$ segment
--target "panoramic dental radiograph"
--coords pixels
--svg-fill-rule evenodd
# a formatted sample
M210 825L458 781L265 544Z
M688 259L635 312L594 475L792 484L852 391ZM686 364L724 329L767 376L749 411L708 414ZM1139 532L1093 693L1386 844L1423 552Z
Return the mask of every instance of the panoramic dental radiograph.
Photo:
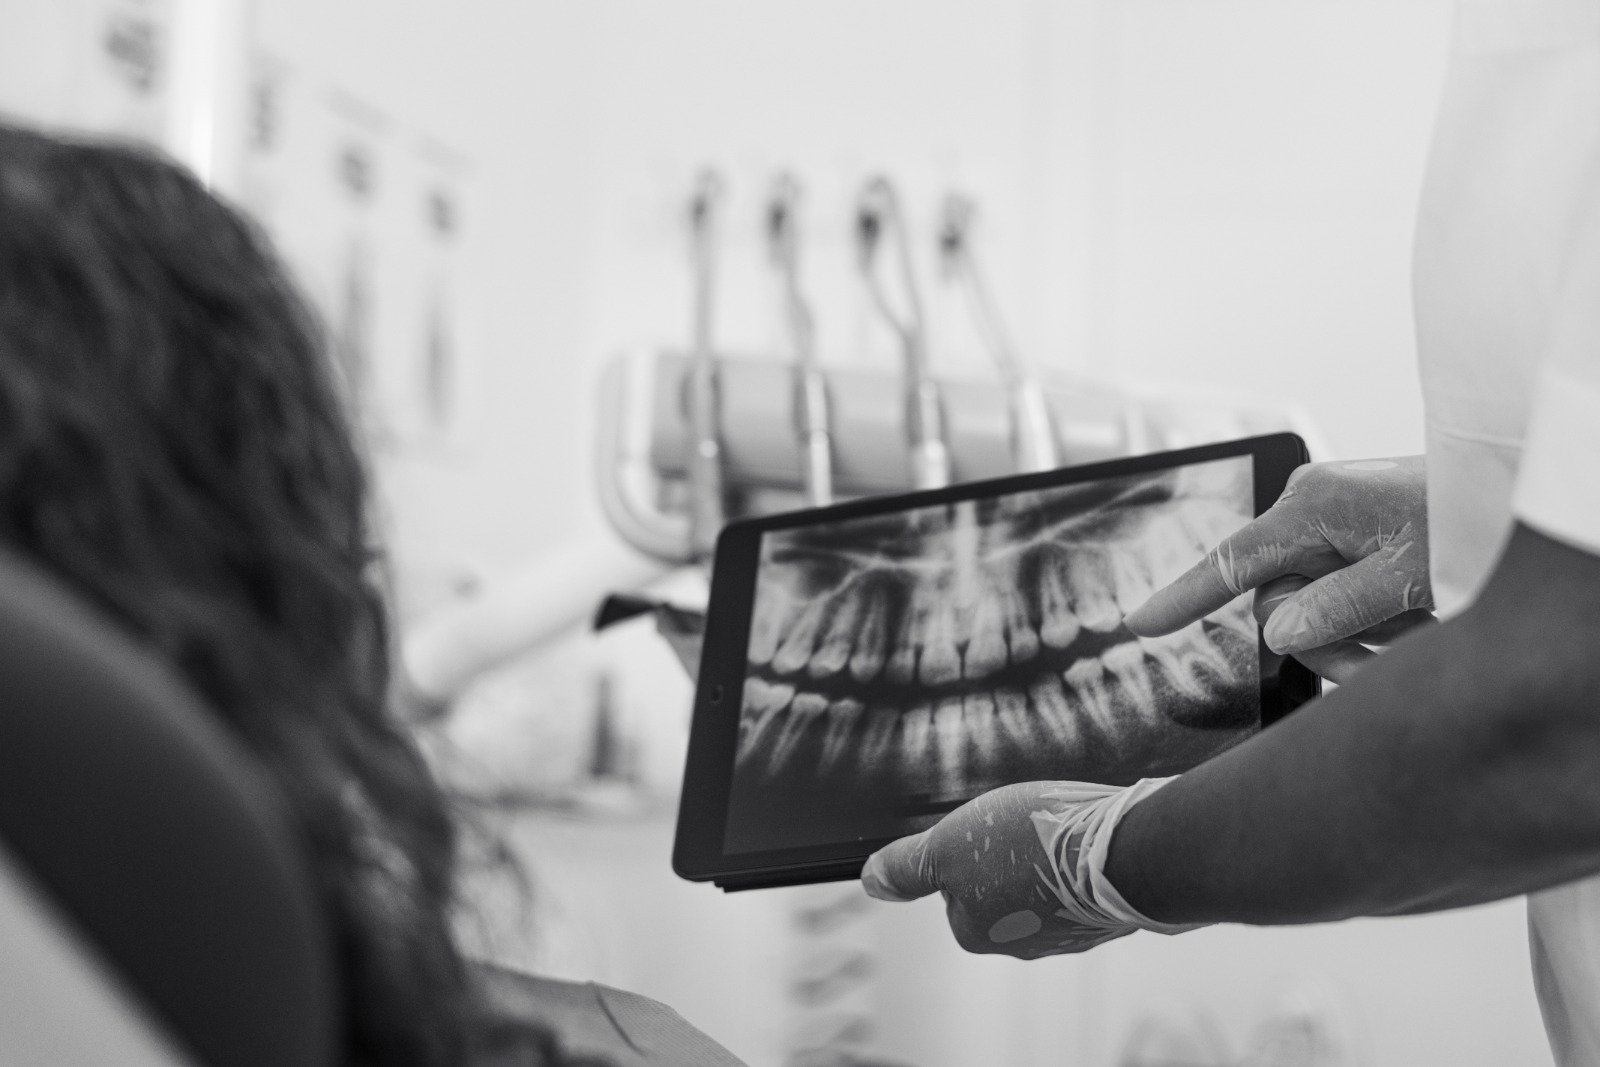
M1247 597L1171 636L1138 638L1122 626L1122 617L1249 520L1253 513L1252 459L1239 457L1151 473L772 532L763 535L749 642L726 844L730 851L767 849L896 835L922 828L965 801L998 785L1031 780L1080 780L1117 784L1182 771L1232 746L1260 728L1258 636Z

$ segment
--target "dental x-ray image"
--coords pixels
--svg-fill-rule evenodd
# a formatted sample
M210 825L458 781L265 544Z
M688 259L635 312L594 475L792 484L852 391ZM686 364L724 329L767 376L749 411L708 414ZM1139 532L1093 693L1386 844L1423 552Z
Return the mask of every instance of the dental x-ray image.
M1122 626L1123 616L1253 516L1252 459L1245 456L1138 475L772 532L763 535L726 835L727 851L754 851L891 836L920 829L963 802L998 785L1046 778L1116 783L1180 772L1228 748L1260 729L1258 634L1245 597L1175 635L1139 639Z

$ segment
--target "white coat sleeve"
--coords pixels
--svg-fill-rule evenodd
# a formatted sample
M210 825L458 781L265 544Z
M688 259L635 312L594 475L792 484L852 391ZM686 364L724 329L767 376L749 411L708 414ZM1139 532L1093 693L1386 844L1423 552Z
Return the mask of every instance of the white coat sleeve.
M1512 504L1516 518L1549 537L1600 555L1600 160L1596 160L1588 176L1589 191L1571 233L1563 285L1534 393Z

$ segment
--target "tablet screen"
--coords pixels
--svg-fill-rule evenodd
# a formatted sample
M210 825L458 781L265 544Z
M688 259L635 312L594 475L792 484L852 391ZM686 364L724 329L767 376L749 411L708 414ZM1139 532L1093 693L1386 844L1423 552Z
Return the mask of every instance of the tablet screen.
M1138 639L1121 625L1122 616L1252 518L1254 511L1253 459L1246 455L1144 473L762 533L724 843L728 854L891 837L925 828L945 812L996 786L1020 781L1066 779L1116 783L1180 772L1241 741L1261 727L1261 688L1257 631L1246 596L1184 631L1159 639Z

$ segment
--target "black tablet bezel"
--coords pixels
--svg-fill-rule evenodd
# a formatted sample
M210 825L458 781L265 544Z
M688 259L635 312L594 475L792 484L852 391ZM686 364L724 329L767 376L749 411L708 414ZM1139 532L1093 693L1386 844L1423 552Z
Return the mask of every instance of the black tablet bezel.
M1292 471L1310 458L1303 440L1293 433L1280 433L1168 452L1149 454L888 497L874 497L831 506L739 520L723 529L716 548L711 597L695 699L673 857L674 871L689 881L712 881L726 889L752 888L857 877L866 857L894 838L863 840L728 855L724 845L761 539L767 532L1128 475L1246 455L1253 457L1255 512L1258 516L1279 498ZM1262 678L1262 726L1267 726L1320 692L1320 680L1295 660L1285 658L1275 676Z

